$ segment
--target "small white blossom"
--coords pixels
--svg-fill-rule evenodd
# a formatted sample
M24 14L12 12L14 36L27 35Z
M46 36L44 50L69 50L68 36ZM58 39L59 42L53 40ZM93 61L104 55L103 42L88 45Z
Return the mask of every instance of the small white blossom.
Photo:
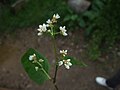
M46 22L46 23L51 24L52 24L52 22L49 18Z
M34 54L32 55L30 55L29 58L30 61L35 60L33 59L37 56Z
M68 59L67 60L63 60L64 64L67 69L70 69L70 66L72 66L72 63L70 61L72 60Z
M60 66L64 64L64 65L66 69L70 69L70 66L72 66L72 63L70 61L72 60L68 59L67 60L63 60L58 62L59 67Z
M35 70L38 71L39 67L35 67Z
M44 33L40 32L39 31L38 36L40 36Z
M42 35L42 33L47 31L47 25L45 24L41 25L38 26L40 27L36 30L40 31L38 32L38 36Z
M51 25L47 24L46 23L46 27L49 27Z
M59 28L61 32L61 33L63 36L67 36L69 34L65 33L68 31L65 29L65 26L61 27L61 25Z
M51 30L48 30L48 32L51 32Z
M59 66L63 65L63 61L59 61L58 64Z
M64 55L63 56L67 55L67 50L60 50L60 54Z
M42 25L39 25L39 27L38 31L40 31L44 32L48 29L46 27L48 26L45 24Z
M58 19L60 18L59 14L57 14L55 15L54 13L53 18Z
M43 59L39 59L39 62L43 62L44 60Z

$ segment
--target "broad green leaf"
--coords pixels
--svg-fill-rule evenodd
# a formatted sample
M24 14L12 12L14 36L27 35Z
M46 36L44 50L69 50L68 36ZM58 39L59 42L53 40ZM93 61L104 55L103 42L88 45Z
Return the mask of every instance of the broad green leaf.
M23 66L29 77L38 84L42 84L43 83L47 80L49 79L47 75L46 76L45 71L48 75L49 67L49 65L48 60L39 53L33 49L31 47L23 56L21 60ZM40 66L36 63L31 63L33 62L29 60L29 56L34 54L35 54L36 54L37 60L42 59L45 61L39 63L42 65L42 66L45 72L44 73ZM38 67L39 67L38 71L35 70L36 65Z
M88 66L82 61L76 59L76 58L69 56L65 56L64 59L67 60L65 59L70 59L72 61L70 61L72 64L73 65L84 67Z

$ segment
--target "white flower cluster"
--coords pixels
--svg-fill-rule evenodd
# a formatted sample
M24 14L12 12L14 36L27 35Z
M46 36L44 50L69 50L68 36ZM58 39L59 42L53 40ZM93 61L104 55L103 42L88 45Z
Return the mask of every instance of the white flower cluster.
M58 62L59 67L60 66L64 65L66 69L70 69L70 66L72 66L72 63L70 61L72 60L69 59L65 59L67 60L62 60ZM60 50L60 54L62 54L63 58L67 55L67 50Z
M57 22L58 21L56 20L60 18L59 14L54 14L51 21L49 18L46 22L48 25L49 26L51 24L53 24Z
M38 36L42 35L44 31L45 33L47 30L47 25L45 24L41 25L38 26L40 27L36 30L40 31L38 32Z
M50 35L54 35L51 29L52 28L51 27L55 26L52 24L57 23L57 19L61 18L60 17L59 14L54 14L52 18L53 19L48 19L46 22L47 24L44 23L43 25L39 25L39 28L37 29L38 31L38 36L41 36L44 32L48 32L52 34ZM65 26L62 27L61 25L59 28L60 32L58 32L64 36L65 36L69 35L67 33L67 29L66 31ZM50 29L48 29L49 27Z
M30 55L29 58L30 61L34 61L31 63L36 63L37 61L36 54L32 54L34 55ZM43 59L39 59L38 62L40 62L40 63L44 61ZM35 70L38 71L39 67L37 66L35 66Z
M61 25L59 28L61 32L61 33L63 36L67 36L69 34L66 33L67 29L66 31L65 26L62 27Z
M58 62L59 67L60 66L64 64L64 65L66 69L70 69L70 66L72 66L72 63L70 61L72 60L68 59L67 60L63 60Z
M53 18L58 19L61 17L57 14L55 15L54 13Z
M67 55L67 50L60 50L60 54L64 55L63 56Z

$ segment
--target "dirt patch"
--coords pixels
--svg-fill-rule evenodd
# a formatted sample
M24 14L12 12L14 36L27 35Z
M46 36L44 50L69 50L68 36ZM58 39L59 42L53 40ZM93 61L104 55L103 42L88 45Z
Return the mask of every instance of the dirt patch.
M52 49L51 39L48 37L38 37L37 34L36 29L30 28L26 28L28 29L21 30L17 30L14 35L4 34L6 35L1 36L0 51L0 87L6 88L10 88L12 90L54 90L53 86L49 81L42 85L38 85L29 79L23 68L21 64L21 58L22 56L28 48L33 48L37 50L47 57L52 66L53 66L54 66L54 57ZM57 79L57 83L59 88L59 90L106 90L106 88L98 86L95 82L95 77L100 75L101 76L105 76L106 78L113 75L117 70L120 64L119 59L120 58L117 54L117 51L113 53L114 52L110 52L110 53L105 55L105 57L101 57L100 59L104 59L105 60L101 62L101 60L97 61L93 61L88 59L86 47L87 49L87 44L84 40L83 30L77 30L69 33L69 36L64 38L60 36L56 39L58 47L61 49L68 49L70 55L71 55L85 62L88 66L83 68L77 67L73 67L69 70L67 70L61 67L59 71ZM52 67L51 70L51 75L55 74L54 73L54 68Z

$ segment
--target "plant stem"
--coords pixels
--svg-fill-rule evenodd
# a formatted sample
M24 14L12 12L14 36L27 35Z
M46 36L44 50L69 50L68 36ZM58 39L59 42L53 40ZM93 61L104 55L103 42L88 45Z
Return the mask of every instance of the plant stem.
M58 88L56 84L54 84L56 90L58 90Z
M44 69L42 65L38 62L36 63L43 69L41 69L50 80L51 78L48 74Z
M42 68L41 70L45 73L45 74L50 80L52 80L48 73L44 70L43 66L38 62L37 63ZM54 78L52 82L53 83L56 90L58 90L58 88L57 86L56 83L54 83ZM57 74L55 74L55 78ZM55 82L56 82L56 81Z
M54 32L53 26L51 26L52 34L51 32L52 37L53 49L54 49L55 61L56 62L55 67L55 72L52 83L53 83L56 90L58 90L58 88L56 84L56 79L58 70L58 66L57 62L58 64L57 51L55 38L55 34L58 34Z
M58 88L56 84L52 82L54 81L51 81L54 79L51 79L50 82L54 85L55 89L56 90L58 90Z
M56 83L56 79L58 70L58 65L56 64L54 77L53 83Z
M54 52L56 63L55 72L53 80L53 83L56 83L56 80L58 68L58 63L57 65L58 61L57 56L57 51L56 46L55 37L53 37L53 44Z
M52 38L53 44L54 52L56 63L58 61L57 56L57 51L56 46L55 37Z
M46 75L50 80L51 78L46 71L42 68L42 70Z

